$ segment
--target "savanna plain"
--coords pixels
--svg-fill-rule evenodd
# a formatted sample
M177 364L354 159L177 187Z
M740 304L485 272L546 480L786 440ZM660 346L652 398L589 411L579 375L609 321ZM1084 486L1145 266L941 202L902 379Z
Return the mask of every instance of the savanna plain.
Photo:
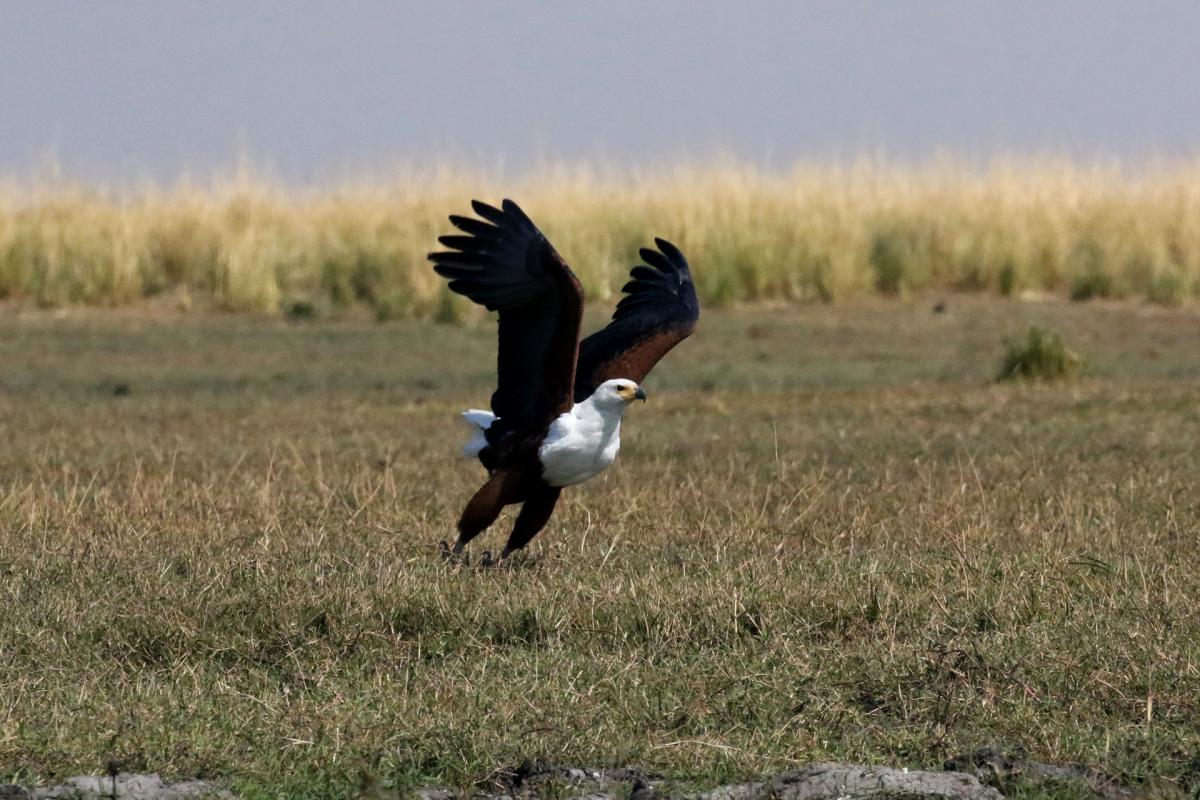
M1198 318L1190 311L952 297L940 315L924 299L715 314L650 379L650 402L631 411L617 468L568 496L553 523L509 570L450 568L435 552L481 472L453 454L464 433L455 415L491 390L492 326L151 317L125 312L41 313L0 323L0 487L0 648L0 765L24 782L119 767L227 778L249 797L352 796L366 774L391 784L469 784L530 757L562 763L635 765L697 782L744 776L827 758L926 767L983 744L1022 749L1045 760L1096 763L1135 782L1164 775L1194 788L1200 744L1200 645L1196 491ZM1091 373L1071 383L993 384L1004 336L1052 321L1091 361Z
M635 766L689 785L711 785L829 759L929 769L985 745L1054 763L1090 763L1128 784L1200 792L1200 508L1196 493L1200 324L1185 226L1144 224L1118 260L1103 225L1081 235L1065 212L1059 249L997 256L986 273L920 273L923 222L866 230L844 273L815 266L863 290L842 298L798 272L775 290L730 260L725 283L709 275L699 228L679 224L707 307L696 334L665 359L646 382L650 401L629 411L615 468L566 495L549 527L506 569L452 566L436 552L483 472L455 454L466 434L457 412L486 403L494 375L494 325L394 276L382 282L421 300L389 305L322 261L308 285L268 268L264 304L232 313L217 278L236 274L215 243L209 275L134 246L147 207L70 196L123 222L87 245L133 252L130 297L71 295L85 271L62 236L75 204L32 201L5 218L26 251L7 250L7 296L0 307L0 779L27 784L118 769L220 779L246 798L357 797L365 787L477 786L526 759L585 766ZM1022 341L1032 326L1059 334L1080 365L1062 381L996 381L1008 345ZM648 205L644 220L622 220L612 262L627 264L656 231ZM588 281L599 326L620 281L597 266ZM358 255L351 262L368 277L391 261ZM472 551L500 546L508 515ZM265 232L230 242L267 247L278 229ZM1170 212L1196 225L1192 198ZM579 238L562 253L595 253Z

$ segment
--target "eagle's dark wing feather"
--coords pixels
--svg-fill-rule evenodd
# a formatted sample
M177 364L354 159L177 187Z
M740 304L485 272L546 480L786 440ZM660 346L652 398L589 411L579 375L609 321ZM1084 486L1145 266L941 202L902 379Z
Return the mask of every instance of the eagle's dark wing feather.
M475 200L471 207L482 220L454 215L449 221L463 233L438 238L450 250L428 254L438 274L450 280L448 288L499 314L498 384L491 400L492 411L500 418L485 434L493 447L516 436L520 439L538 431L557 415L571 407L583 303L582 289L574 274L526 214L513 201L505 199L499 209Z
M585 400L604 380L626 378L640 383L662 357L692 332L699 317L699 304L688 263L677 247L662 239L655 239L658 251L644 247L639 253L647 264L634 267L610 323L606 327L584 339L580 346L574 393L575 402Z

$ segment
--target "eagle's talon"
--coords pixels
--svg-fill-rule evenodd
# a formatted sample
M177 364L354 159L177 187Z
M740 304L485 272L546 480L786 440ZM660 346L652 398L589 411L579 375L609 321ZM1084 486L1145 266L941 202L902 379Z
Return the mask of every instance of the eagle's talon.
M446 540L439 541L439 553L442 559L456 565L469 566L470 562L469 555L463 552L463 546L461 542L457 542L453 547L449 546Z

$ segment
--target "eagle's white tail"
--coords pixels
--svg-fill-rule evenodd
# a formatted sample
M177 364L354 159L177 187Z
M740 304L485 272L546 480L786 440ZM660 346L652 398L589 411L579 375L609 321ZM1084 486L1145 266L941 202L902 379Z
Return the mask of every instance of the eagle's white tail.
M462 416L472 431L472 437L464 447L462 452L465 457L470 458L477 457L480 451L486 447L488 443L484 434L497 419L495 415L488 411L475 409L471 409L462 412Z

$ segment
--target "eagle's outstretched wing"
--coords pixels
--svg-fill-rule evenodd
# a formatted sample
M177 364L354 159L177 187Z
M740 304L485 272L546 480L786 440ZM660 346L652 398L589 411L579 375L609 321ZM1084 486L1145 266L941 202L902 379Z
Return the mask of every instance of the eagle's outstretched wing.
M499 314L498 383L490 404L499 420L489 428L485 436L493 447L513 434L528 435L571 407L583 303L582 289L576 277L541 232L515 202L505 199L499 209L478 201L471 202L475 212L483 220L453 215L449 219L463 234L441 236L438 241L451 250L428 254L436 272L450 281L448 288Z
M574 393L576 403L585 399L604 381L615 378L624 378L640 383L662 357L692 332L699 317L699 304L688 263L678 248L663 239L655 238L658 251L644 247L639 253L647 264L635 266L630 272L630 281L622 288L625 295L618 304L611 321L606 327L584 339L580 346Z

